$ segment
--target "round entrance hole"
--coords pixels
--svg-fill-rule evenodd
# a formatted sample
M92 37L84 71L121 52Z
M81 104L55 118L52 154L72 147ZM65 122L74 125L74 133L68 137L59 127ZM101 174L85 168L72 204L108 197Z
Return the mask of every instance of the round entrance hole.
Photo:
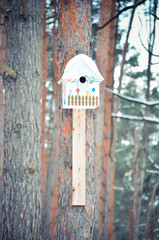
M81 83L85 83L86 82L86 78L82 76L83 77L79 77L81 78L79 79Z

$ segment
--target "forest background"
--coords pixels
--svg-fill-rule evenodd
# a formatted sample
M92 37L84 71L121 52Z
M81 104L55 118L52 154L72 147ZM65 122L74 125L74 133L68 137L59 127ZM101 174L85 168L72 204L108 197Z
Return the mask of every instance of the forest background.
M158 158L159 144L159 113L158 108L159 84L158 63L159 53L158 49L159 43L158 33L159 29L159 9L157 0L133 1L112 0L90 1L37 1L35 5L32 0L24 1L10 1L0 0L0 7L0 162L0 216L1 239L42 239L66 239L101 239L116 240L159 239L159 162ZM62 74L67 62L78 53L85 53L93 58L105 80L101 85L100 100L100 107L92 111L87 111L86 150L87 165L86 170L87 202L86 206L73 208L71 204L71 182L72 176L71 169L72 133L71 135L72 111L61 109L61 90L57 83ZM27 112L30 126L26 124L26 114L19 114L25 110ZM78 35L82 39L79 44Z

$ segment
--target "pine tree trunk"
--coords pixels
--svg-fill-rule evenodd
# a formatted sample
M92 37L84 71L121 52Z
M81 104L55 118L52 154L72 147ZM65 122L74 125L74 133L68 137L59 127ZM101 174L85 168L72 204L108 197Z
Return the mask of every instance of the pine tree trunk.
M148 137L148 124L149 123L145 122L144 123L142 134L142 148L139 152L139 159L137 176L135 176L135 183L134 204L134 223L133 236L133 240L138 240L139 238L139 227L141 211L142 201L142 196L144 180L144 174L146 163L146 153L145 151L147 143ZM152 72L151 74L152 59L152 55L155 41L156 33L156 18L154 18L154 20L153 25L150 21L149 24L150 30L149 34L148 51L148 60L147 79L146 98L147 101L151 100L150 99L150 90L151 78ZM153 3L150 2L150 12L151 10L151 4L153 4L153 14L156 15L157 7L157 2L153 1L155 2ZM145 106L145 116L148 116L149 112L149 106Z
M112 239L113 233L112 225L113 221L113 191L112 184L114 181L113 177L114 177L113 169L114 165L110 160L110 152L111 130L111 119L112 99L112 95L105 92L104 88L107 87L112 89L113 85L113 75L114 43L115 43L114 39L115 35L114 22L113 22L106 27L98 32L97 39L97 54L96 52L97 65L105 80L101 89L101 105L97 113L97 120L99 117L99 122L96 123L101 126L100 128L101 132L97 129L96 138L97 146L96 150L99 157L97 161L101 162L101 170L103 171L97 173L96 182L96 199L95 230L94 235L94 239L97 239L100 234L100 239L108 239L108 234ZM102 0L100 10L100 25L102 25L110 19L115 15L115 1ZM111 212L111 218L109 216L109 212ZM101 181L101 189L99 187ZM109 223L110 218L112 223ZM100 149L103 151L99 153ZM111 231L111 233L108 232Z
M54 96L55 108L56 109L54 113L54 133L52 155L52 162L54 165L54 181L55 183L53 191L52 201L51 205L50 222L50 233L52 237L53 235L53 240L55 240L56 234L57 215L58 207L58 186L59 182L58 175L58 164L60 148L60 124L59 105L60 104L59 101L60 101L59 96L60 95L59 92L58 84L57 83L59 74L58 69L58 41L56 29L55 27L54 32L54 37L53 42L54 40L53 47L53 58L54 78L54 93L53 91Z
M140 148L136 160L135 172L134 179L134 190L135 188L134 195L133 213L133 240L138 240L139 238L139 227L141 210L141 206L143 189L144 175L146 154L145 150L142 148Z
M42 107L41 118L42 128L41 147L41 152L42 170L42 209L43 207L43 203L45 195L46 186L47 164L47 158L45 146L46 132L45 125L46 107L46 94L47 92L46 87L47 73L48 61L47 46L47 42L46 25L46 21L43 21L42 36L41 62L41 66L42 84L42 104L41 109ZM46 15L45 12L45 1L43 0L42 3L42 15L45 20Z
M3 133L4 127L4 100L3 89L4 91L3 80L2 75L0 75L0 216L3 216L2 215L2 205L3 187L3 181L2 177L3 165L3 161L4 143L4 131ZM6 64L6 33L5 28L4 26L0 26L0 64ZM0 21L2 25L4 22L4 16L2 15L0 15ZM5 8L5 1L3 0L2 3L2 7ZM2 222L2 218L0 217L0 229L2 229L1 226Z
M132 166L132 178L134 183L134 177L136 176L133 176L137 173L135 173L137 161L137 155L139 151L139 139L138 134L136 129L134 127L133 131L134 145L134 160ZM130 207L129 220L129 240L133 240L133 227L134 211L134 199L132 198Z
M58 162L59 154L60 132L59 110L58 105L59 107L58 100L58 87L57 80L58 70L57 63L58 65L57 50L55 48L57 44L57 39L55 31L55 26L54 24L53 31L53 46L52 46L53 64L54 79L53 86L53 93L52 98L55 109L54 111L52 106L51 110L50 119L50 122L53 127L53 131L51 131L50 137L48 154L47 161L48 162L47 167L46 189L44 201L44 209L42 219L42 232L43 238L44 240L49 238L49 235L53 240L55 236L55 235L57 219L57 212L58 192L57 194L58 188ZM53 118L51 116L52 114Z
M5 115L4 138L4 167L3 171L4 189L3 212L3 218L2 239L4 240L13 239L11 240L24 239L29 240L34 239L36 240L41 239L41 156L41 106L40 102L41 96L41 41L41 0L34 1L32 0L27 1L27 7L29 15L27 20L23 18L22 6L20 0L11 1L7 0L7 7L11 12L6 20L7 44L7 65L17 73L17 77L15 79L8 75L4 77L5 97Z
M159 184L156 184L154 188L152 193L151 200L150 200L148 209L147 216L145 231L145 240L149 239L148 238L149 233L151 229L150 228L150 221L153 216L152 214L153 206L154 201L157 189L159 188ZM154 236L154 231L152 231L150 236L153 237L154 237L153 234ZM153 223L153 220L152 221Z
M92 239L93 233L94 205L95 198L94 193L94 111L90 110L87 110L86 125L86 206L71 206L72 198L72 110L61 110L62 125L60 153L59 166L59 201L58 210L57 233L57 239L65 240L66 239ZM60 11L59 26L59 50L60 74L62 74L66 63L74 56L81 53L91 56L91 1L87 0L66 1L60 0L59 13Z

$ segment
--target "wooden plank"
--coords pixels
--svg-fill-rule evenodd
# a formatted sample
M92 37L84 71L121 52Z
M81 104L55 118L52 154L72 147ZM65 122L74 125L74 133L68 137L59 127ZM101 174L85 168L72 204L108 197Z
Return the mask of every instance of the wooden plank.
M96 106L98 106L98 96L96 96Z
M87 107L87 101L88 103L87 99L87 96L85 96L86 105Z
M84 96L82 96L82 106L84 106Z
M92 100L93 102L92 104L94 107L95 103L95 97L93 96Z
M89 96L89 106L91 106L91 96Z
M68 105L70 105L70 96L68 96Z
M77 96L75 96L75 106L77 106Z
M85 129L86 125L85 120L86 116L86 111L83 109L73 109L73 131L72 150L72 158L73 156L72 165L72 205L86 205L85 192Z
M73 96L71 97L72 101L72 107L74 105L74 101Z

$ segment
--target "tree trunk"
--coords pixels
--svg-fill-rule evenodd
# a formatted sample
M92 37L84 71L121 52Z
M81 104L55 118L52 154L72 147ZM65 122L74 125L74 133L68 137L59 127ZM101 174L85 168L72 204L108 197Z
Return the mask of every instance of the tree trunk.
M133 240L138 240L139 238L139 228L141 209L142 196L144 179L144 174L146 163L146 153L145 151L147 143L148 137L148 123L144 122L143 130L142 135L142 149L139 153L140 161L138 168L138 172L136 176L135 177L135 184L134 203L134 223L133 236ZM147 101L151 100L150 99L150 91L151 75L152 55L154 46L156 29L156 18L154 18L154 20L153 25L150 20L149 22L150 30L149 34L148 51L148 60L147 79L146 98ZM157 2L154 0L153 12L155 16L156 15L157 7ZM146 106L145 111L145 116L148 116L149 112L149 106ZM150 12L152 7L151 4L152 4L150 1Z
M36 239L41 239L41 152L41 106L40 102L41 96L41 27L41 0L34 1L32 0L27 1L27 7L29 15L27 20L23 18L23 12L21 4L19 0L11 1L7 0L7 8L12 10L6 20L7 44L7 65L17 73L17 77L13 79L10 75L4 77L5 97L5 115L4 138L4 164L3 173L4 187L3 216L2 239L5 240L11 239L15 240L20 239L27 240Z
M109 231L112 227L113 216L111 216L111 223L109 228L109 218L108 214L111 207L111 213L113 209L113 192L110 191L113 179L111 181L111 176L113 177L112 170L113 172L112 162L110 162L110 156L109 154L110 150L111 128L111 116L112 100L112 96L105 92L104 88L107 87L112 89L113 83L113 68L114 38L115 34L114 23L113 21L112 23L103 29L98 32L97 39L97 54L96 52L97 65L105 80L101 87L101 106L97 113L97 119L99 120L96 124L101 126L100 128L101 132L97 128L96 135L96 151L99 156L97 160L99 163L101 160L101 172L97 172L96 183L96 205L95 226L94 239L97 239L100 234L100 239L108 239ZM103 25L107 21L113 16L115 15L115 1L102 0L100 9L100 25ZM100 222L99 219L99 206L100 208ZM101 189L98 187L101 182ZM110 233L111 237L114 234ZM110 200L110 194L111 196L111 203ZM103 150L99 152L101 148ZM99 182L99 177L101 178ZM99 126L96 127L99 128Z
M46 187L47 163L47 158L45 146L46 132L45 125L46 107L46 92L47 92L46 88L47 72L48 63L47 44L46 23L46 21L43 21L42 36L41 58L42 84L42 104L41 109L42 107L41 118L42 128L41 147L41 152L42 170L42 208L43 210L43 205L45 194ZM45 1L43 0L42 3L42 15L45 20L46 15L45 12Z
M52 94L53 104L55 108L54 111L52 106L51 108L50 121L51 127L52 125L53 130L50 135L49 147L47 161L48 162L47 167L46 189L45 197L44 202L44 209L42 219L42 230L43 240L48 239L50 235L53 240L55 236L56 225L57 219L57 204L58 196L57 192L58 188L58 159L59 153L60 131L60 127L58 103L58 89L57 78L58 70L57 66L58 62L57 55L58 55L57 50L55 47L57 43L57 39L55 30L55 26L54 24L53 31L53 45L52 49L53 61L54 81L53 84L53 96Z
M2 205L3 187L2 171L3 167L3 161L4 143L4 132L3 134L4 126L4 100L3 89L4 91L3 80L2 75L0 75L0 216L2 216ZM0 26L0 64L6 64L6 33L5 28L4 26ZM2 15L0 15L0 23L4 24L4 16ZM3 0L2 3L2 7L5 8L5 1ZM2 218L0 218L0 229L2 229L1 225L2 223Z
M145 231L145 240L149 239L148 238L149 233L150 231L149 229L150 225L150 221L152 217L153 204L154 202L156 192L159 186L159 184L156 184L154 188L152 193L151 200L150 200L148 209L147 216ZM153 233L154 235L154 230Z
M52 201L51 206L50 225L50 232L52 236L53 234L53 240L55 240L56 234L57 215L58 207L58 186L59 182L58 175L58 164L60 148L60 127L59 104L59 90L58 85L57 83L59 74L58 69L58 40L57 36L56 27L54 30L54 35L53 54L53 58L54 78L54 100L55 104L54 121L54 134L52 154L52 161L54 164L54 177L55 185L54 185Z
M69 109L61 111L62 124L60 153L59 166L59 201L58 210L57 233L57 239L92 239L93 233L94 207L95 196L94 193L94 111L90 110L87 110L86 125L86 206L71 206L72 198L72 127L72 110ZM60 0L59 10L60 14L59 23L59 52L60 74L62 74L67 62L74 56L81 53L91 56L91 1L87 0L66 1Z
M139 239L139 225L141 209L141 205L143 189L144 174L145 166L146 153L144 149L142 148L140 148L136 160L135 168L134 181L134 196L133 213L133 240L135 240Z
M139 142L138 138L139 139L137 130L134 127L133 131L134 147L134 160L132 166L132 178L134 183L135 172L137 161L137 155L139 151ZM131 203L130 207L129 220L129 240L133 240L133 227L134 211L134 200L133 197Z

